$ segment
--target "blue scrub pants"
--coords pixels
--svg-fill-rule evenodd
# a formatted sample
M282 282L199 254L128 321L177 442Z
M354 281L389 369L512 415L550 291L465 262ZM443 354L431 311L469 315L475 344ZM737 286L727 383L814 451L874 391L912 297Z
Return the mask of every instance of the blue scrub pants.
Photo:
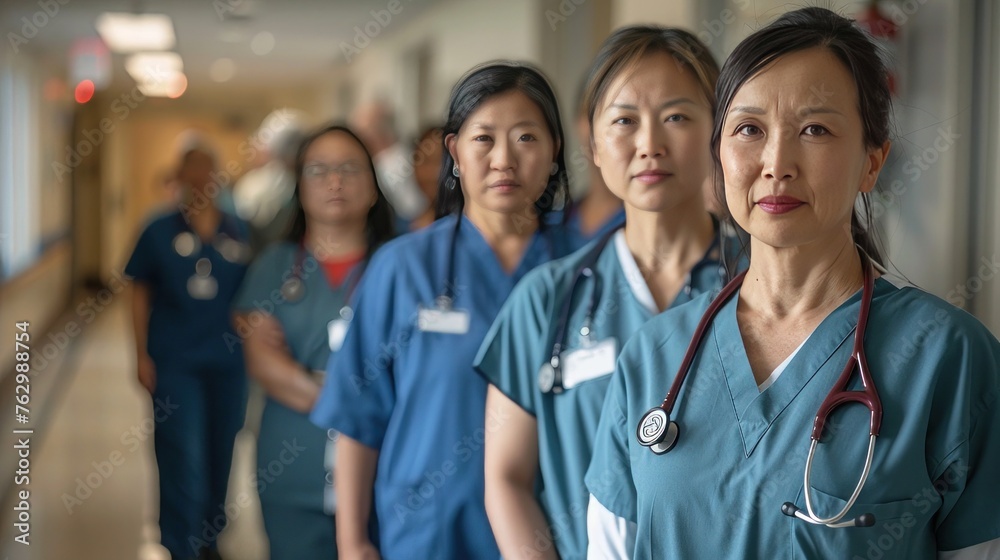
M226 496L236 434L244 424L247 382L241 361L219 364L157 363L157 378L154 400L172 403L176 408L154 426L154 446L159 478L161 542L175 560L199 557L202 548L217 549L217 537L226 524Z

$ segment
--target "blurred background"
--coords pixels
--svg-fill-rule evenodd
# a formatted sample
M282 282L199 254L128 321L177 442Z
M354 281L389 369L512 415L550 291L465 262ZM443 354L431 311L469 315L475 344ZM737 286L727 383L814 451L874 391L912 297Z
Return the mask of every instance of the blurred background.
M472 65L499 57L530 61L546 71L559 95L571 153L580 149L571 131L582 76L601 41L616 27L637 22L680 26L695 32L721 61L742 38L787 10L817 4L865 21L893 56L896 138L874 207L892 263L913 283L973 313L1000 335L1000 49L1000 3L995 0L902 0L870 1L684 0L216 0L3 0L0 9L0 344L0 427L4 432L0 464L0 558L159 559L151 438L154 412L137 383L122 270L149 213L178 204L172 179L181 132L197 130L218 149L218 183L231 184L266 161L265 117L280 107L293 110L308 126L347 118L356 107L375 100L394 110L396 135L409 146L425 125L442 122L450 87ZM225 558L254 560L268 558L253 482L253 418L239 440L230 493L229 524L219 543ZM33 347L29 425L14 423L15 322L29 321ZM29 484L19 484L14 429L31 428ZM30 546L15 542L18 493L30 489Z

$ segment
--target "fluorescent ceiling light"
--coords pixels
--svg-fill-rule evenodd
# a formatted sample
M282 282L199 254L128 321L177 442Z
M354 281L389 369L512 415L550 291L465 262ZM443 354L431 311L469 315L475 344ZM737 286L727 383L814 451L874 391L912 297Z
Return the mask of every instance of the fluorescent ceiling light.
M125 61L125 68L129 75L138 83L163 81L183 70L182 58L176 53L167 51L168 52L147 52L130 55Z
M175 44L175 37L172 22L169 16L162 14L146 14L116 13L106 12L99 16L96 23L96 29L110 50L117 52L156 51L172 49Z
M162 97L177 98L181 96L187 88L188 82L186 76L180 72L172 74L165 79L147 82L139 82L137 86L140 92L147 97Z

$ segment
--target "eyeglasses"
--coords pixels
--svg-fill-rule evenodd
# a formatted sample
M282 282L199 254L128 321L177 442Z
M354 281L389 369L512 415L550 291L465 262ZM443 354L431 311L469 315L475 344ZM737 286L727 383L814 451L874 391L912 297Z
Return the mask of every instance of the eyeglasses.
M341 181L349 181L355 179L362 173L363 169L361 165L353 162L349 162L336 166L330 166L323 164L312 164L308 165L303 168L303 177L310 181L326 181L332 174L338 176Z

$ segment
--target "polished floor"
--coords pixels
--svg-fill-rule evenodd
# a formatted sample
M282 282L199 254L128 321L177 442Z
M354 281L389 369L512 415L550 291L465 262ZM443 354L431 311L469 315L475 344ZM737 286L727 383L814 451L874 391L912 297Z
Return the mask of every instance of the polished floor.
M99 315L80 338L75 358L57 373L66 385L53 392L45 419L32 437L30 486L31 506L30 546L16 543L5 514L0 557L5 560L166 560L170 556L159 546L156 525L155 464L153 460L151 433L153 412L148 397L134 380L134 364L126 304L118 300ZM252 433L246 429L239 435L228 502L244 491L251 499L248 506L234 511L229 526L220 538L220 551L226 560L266 560L267 548L254 487L251 483L254 448Z

